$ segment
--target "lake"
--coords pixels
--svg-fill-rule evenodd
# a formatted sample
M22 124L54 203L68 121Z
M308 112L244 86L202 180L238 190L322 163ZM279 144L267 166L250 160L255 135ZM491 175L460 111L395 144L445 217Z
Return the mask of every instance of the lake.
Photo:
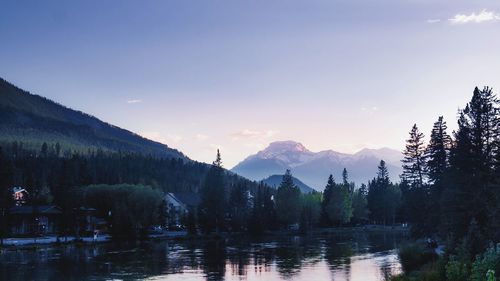
M404 238L401 234L390 233L378 234L362 232L345 234L322 234L306 236L271 236L258 239L240 238L231 238L223 240L199 241L152 241L135 245L120 245L112 243L80 247L72 246L43 248L36 250L8 250L0 254L0 280L14 281L19 280L188 280L298 280L314 281L327 280L373 281L384 280L389 276L401 271L396 249Z

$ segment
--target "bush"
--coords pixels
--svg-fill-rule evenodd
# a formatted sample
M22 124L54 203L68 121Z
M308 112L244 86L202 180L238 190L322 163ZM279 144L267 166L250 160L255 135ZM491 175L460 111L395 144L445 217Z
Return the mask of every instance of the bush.
M488 280L492 278L496 280L494 276L496 271L500 270L500 245L492 246L487 249L482 255L478 255L475 261L472 266L471 272L471 276L470 281L479 281Z
M408 243L401 246L399 250L399 256L402 267L405 273L409 273L416 270L420 268L424 265L430 262L435 261L437 256L432 249L428 249L420 244L416 243Z
M446 276L447 280L460 281L467 281L468 274L467 265L464 263L458 260L454 257L452 257L452 259L447 263L446 268Z

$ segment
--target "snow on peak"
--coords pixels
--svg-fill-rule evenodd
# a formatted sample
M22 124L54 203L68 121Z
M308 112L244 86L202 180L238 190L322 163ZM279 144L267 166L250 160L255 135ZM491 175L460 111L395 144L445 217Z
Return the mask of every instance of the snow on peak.
M269 146L263 151L270 152L278 153L289 152L299 152L310 153L310 151L301 144L301 143L289 140L290 141L278 141L270 143Z
M277 141L272 143L265 149L257 153L257 157L264 159L276 159L292 167L299 164L309 160L314 154L314 153L310 151L300 143L293 141Z

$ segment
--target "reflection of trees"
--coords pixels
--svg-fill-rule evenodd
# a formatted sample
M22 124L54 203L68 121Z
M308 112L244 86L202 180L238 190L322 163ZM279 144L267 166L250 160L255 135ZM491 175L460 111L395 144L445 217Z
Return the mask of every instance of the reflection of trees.
M254 270L256 273L269 272L271 271L271 265L274 261L275 257L274 249L265 245L266 244L260 244L255 246L254 247L254 261L253 259L254 266Z
M303 254L303 262L309 264L309 265L313 265L321 261L322 256L323 252L322 245L322 240L317 237L311 236L301 237L301 244L300 244Z
M214 241L209 241L204 244L203 254L202 256L204 264L204 271L207 277L207 280L211 281L224 280L226 260L226 246L224 240L218 240Z
M302 255L301 250L299 246L296 242L293 242L289 245L284 245L280 244L275 250L276 259L276 263L279 273L285 277L285 278L289 278L297 274L300 270L302 259Z
M381 276L383 276L384 280L390 280L391 275L392 277L393 271L394 269L393 264L388 258L384 258L382 262L379 266L381 272Z
M360 232L346 235L335 234L298 237L279 236L267 237L260 241L240 239L211 241L156 241L139 245L126 245L104 244L83 247L69 246L41 249L34 251L8 251L0 254L0 280L60 280L62 275L69 280L81 280L92 279L97 280L114 278L125 279L142 279L150 276L166 274L181 274L187 268L201 271L207 276L207 280L223 280L226 274L226 264L230 275L244 276L253 272L265 279L270 271L277 270L283 279L291 279L305 267L317 267L326 262L332 272L340 273L340 276L351 276L351 262L358 259L351 256L379 252L373 257L378 257L375 264L382 276L388 276L394 271L395 261L393 256L386 258L387 250L394 249L402 238L391 233L381 233L377 234Z
M324 242L326 242L325 249L325 258L331 268L335 268L346 265L346 264L350 264L350 257L354 254L351 242L347 239L340 239L334 236L329 239Z
M289 278L298 273L304 262L313 264L320 261L322 252L320 240L315 237L308 236L306 237L293 237L285 239L279 241L276 250L275 248L276 263L278 270L285 278Z
M231 266L231 270L232 270L231 274L233 275L237 275L242 276L247 275L247 268L249 264L249 258L248 245L244 244L237 247L235 252L231 252L228 254L229 258L228 259Z

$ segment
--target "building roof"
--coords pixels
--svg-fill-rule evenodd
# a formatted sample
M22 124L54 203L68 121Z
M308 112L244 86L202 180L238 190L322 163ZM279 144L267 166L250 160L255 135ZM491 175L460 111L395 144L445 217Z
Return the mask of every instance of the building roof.
M42 205L34 207L34 206L29 205L25 205L23 206L16 206L9 209L9 213L12 214L20 214L18 215L33 214L35 210L38 214L60 214L62 213L60 208L56 206L52 205Z
M174 205L176 207L181 207L185 208L185 204L178 199L173 193L167 193L165 197L165 200L170 204Z
M199 205L201 200L199 194L191 192L176 192L178 193L173 193L174 197L181 202L186 205L190 207L195 207Z

